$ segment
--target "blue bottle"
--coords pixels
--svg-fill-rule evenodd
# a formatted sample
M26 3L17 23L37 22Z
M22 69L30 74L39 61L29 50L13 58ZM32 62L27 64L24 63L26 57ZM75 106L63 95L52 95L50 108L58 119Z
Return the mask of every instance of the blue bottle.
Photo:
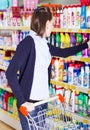
M80 27L81 29L85 29L86 27L86 3L83 1L81 9L80 22Z

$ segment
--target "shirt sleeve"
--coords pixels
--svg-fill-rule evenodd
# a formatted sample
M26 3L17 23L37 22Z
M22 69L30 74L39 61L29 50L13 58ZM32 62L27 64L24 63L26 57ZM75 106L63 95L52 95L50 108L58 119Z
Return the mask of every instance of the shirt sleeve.
M67 58L65 57L71 56L87 48L88 48L88 44L87 43L83 43L83 44L75 46L62 49L63 48L56 47L50 44L48 44L50 51L52 56L57 56Z

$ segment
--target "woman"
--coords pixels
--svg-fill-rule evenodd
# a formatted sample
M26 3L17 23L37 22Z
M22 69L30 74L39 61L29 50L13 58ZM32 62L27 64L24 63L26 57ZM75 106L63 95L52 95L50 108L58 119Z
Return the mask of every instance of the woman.
M6 75L9 83L14 94L17 99L17 105L19 111L20 105L21 106L25 106L32 116L33 117L36 113L38 111L41 109L46 108L46 104L39 106L36 108L34 108L33 103L38 101L43 100L49 97L49 92L48 88L49 84L48 83L50 76L50 70L51 58L52 56L56 56L65 57L70 56L89 47L90 47L90 41L89 41L85 44L79 45L77 46L64 49L59 48L51 45L47 43L46 37L49 37L52 31L54 22L52 14L50 11L51 10L47 7L37 7L39 8L35 9L34 13L32 14L31 25L30 35L28 36L23 40L20 43L17 47L15 54L6 72ZM19 112L19 114L22 127L22 130L29 130L27 122L23 115ZM19 78L17 78L17 72L20 71Z

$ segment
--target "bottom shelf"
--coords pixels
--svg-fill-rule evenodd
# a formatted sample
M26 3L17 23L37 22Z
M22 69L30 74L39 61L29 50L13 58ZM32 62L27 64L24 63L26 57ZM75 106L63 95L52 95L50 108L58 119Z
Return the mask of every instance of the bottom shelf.
M21 127L19 119L15 119L15 118L11 116L11 114L5 111L0 108L0 120L2 121L16 130L21 130Z

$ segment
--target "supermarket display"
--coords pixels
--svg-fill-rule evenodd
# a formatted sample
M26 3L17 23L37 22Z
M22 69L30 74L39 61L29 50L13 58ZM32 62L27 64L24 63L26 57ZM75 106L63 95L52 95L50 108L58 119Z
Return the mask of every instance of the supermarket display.
M56 108L59 102L54 102L57 104L52 105L52 107L49 106L46 114L46 118L47 128L44 130L56 130L54 129L63 130L90 130L90 49L88 48L76 54L69 58L54 57L52 58L51 79L51 83L49 87L50 95L54 96L58 94L62 94L66 100L65 108L62 107L63 111L59 108ZM29 35L29 29L31 18L32 12L37 6L40 2L39 0L32 0L32 2L29 0L23 0L23 8L19 6L18 0L4 0L0 2L0 57L0 112L1 116L0 120L1 120L10 125L18 130L22 128L19 124L18 114L16 106L17 101L12 92L9 84L6 78L5 72L10 63L11 60L15 52L16 48L20 41L22 41L25 37ZM90 2L89 0L80 0L80 4L72 5L65 5L62 10L62 4L41 4L44 5L49 6L53 13L55 17L56 21L54 25L55 28L51 34L50 38L48 38L49 43L57 47L64 48L72 46L75 46L79 44L83 44L90 39ZM6 119L2 119L4 114L5 116ZM14 125L15 121L17 122L17 126ZM7 117L10 118L9 123ZM14 122L11 125L10 122Z

